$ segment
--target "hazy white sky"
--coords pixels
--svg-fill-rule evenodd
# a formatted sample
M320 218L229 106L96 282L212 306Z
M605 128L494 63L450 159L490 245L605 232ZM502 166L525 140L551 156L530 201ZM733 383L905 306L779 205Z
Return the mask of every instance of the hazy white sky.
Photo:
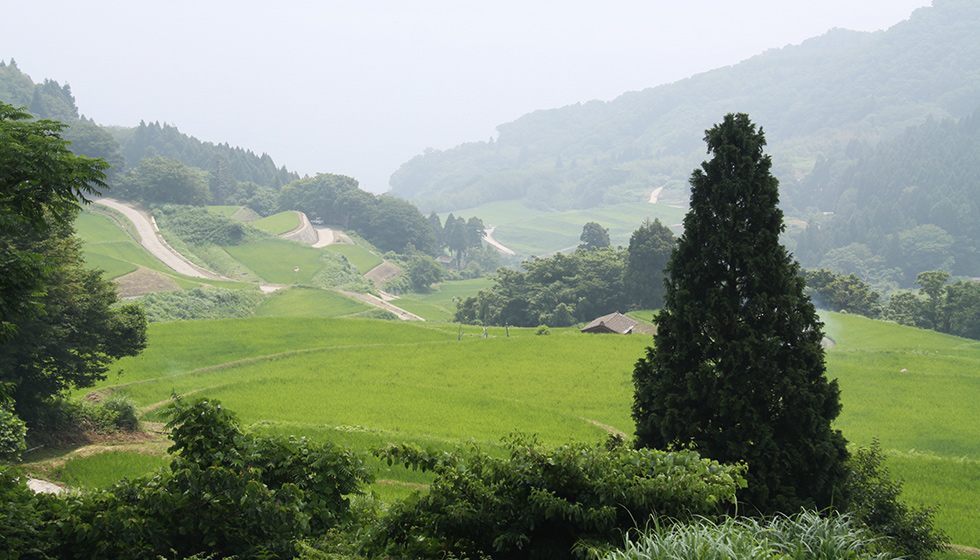
M367 191L384 192L396 167L427 148L446 149L467 141L488 140L497 126L532 111L597 99L610 100L623 93L671 82L821 34L835 27L867 31L889 28L930 0L500 0L479 2L463 0L402 1L102 0L76 1L14 0L6 3L0 41L0 60L13 60L38 83L46 78L70 84L81 112L100 124L134 126L141 120L166 122L204 141L225 142L272 156L276 163L303 174L329 172L354 176Z

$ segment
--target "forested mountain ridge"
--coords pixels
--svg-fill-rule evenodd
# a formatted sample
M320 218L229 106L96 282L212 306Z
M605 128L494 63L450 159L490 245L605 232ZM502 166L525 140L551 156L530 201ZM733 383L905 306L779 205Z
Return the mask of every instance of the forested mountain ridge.
M911 287L919 271L938 270L958 276L980 277L980 226L976 219L980 209L980 114L979 110L972 115L959 120L931 119L873 147L852 146L852 153L835 159L819 161L812 175L803 181L806 193L814 197L813 203L833 210L832 216L813 211L807 218L809 225L797 241L796 254L804 266L855 274L884 292L899 287Z
M186 165L217 174L225 173L234 181L251 183L278 191L283 185L300 178L298 174L277 166L268 154L256 155L251 150L203 141L182 133L175 127L166 124L141 122L137 127L102 127L79 113L70 87L49 79L37 84L12 61L8 63L0 60L0 100L17 107L27 107L29 112L38 118L57 120L70 126L64 137L73 143L72 150L90 157L102 157L114 166L111 175L135 168L143 158L162 157L179 160Z
M966 0L935 0L933 7L918 9L910 18L883 32L869 33L836 29L798 45L772 50L737 64L643 91L627 93L610 102L598 101L531 113L499 127L497 140L469 143L446 151L429 150L402 165L391 177L392 191L418 203L422 209L446 210L476 206L494 200L524 199L531 205L545 209L585 208L605 204L643 200L656 187L665 186L664 195L677 202L686 202L687 177L702 158L701 136L720 116L733 111L747 112L765 129L776 174L783 186L783 204L790 210L805 210L797 204L798 179L809 173L818 157L830 158L845 152L852 140L875 141L893 136L933 115L939 118L966 116L980 104L980 47L974 31L980 27L980 4Z

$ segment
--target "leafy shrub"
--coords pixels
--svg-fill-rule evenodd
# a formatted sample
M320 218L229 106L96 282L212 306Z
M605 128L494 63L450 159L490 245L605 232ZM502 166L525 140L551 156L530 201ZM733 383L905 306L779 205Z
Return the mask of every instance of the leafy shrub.
M26 449L26 438L27 430L26 425L13 411L9 410L6 406L0 405L0 459L11 459L16 460L20 458L20 453Z
M497 459L478 450L453 453L426 451L410 445L394 445L376 452L380 458L415 469L430 470L437 474L428 494L392 507L392 512L380 520L378 546L395 555L414 558L441 557L448 552L462 557L523 558L568 558L587 549L611 549L622 533L635 525L635 520L654 516L660 519L680 519L716 513L722 503L733 501L736 489L744 484L744 466L727 466L702 458L694 451L667 452L623 446L590 445L573 443L557 447L544 446L532 438L517 435L505 440L509 459Z
M25 511L31 510L38 524L18 529L23 535L39 534L51 557L143 559L163 555L182 558L192 556L292 558L297 554L295 544L298 539L327 532L332 526L352 519L347 496L359 492L359 485L370 478L360 458L345 449L294 438L262 438L243 432L232 414L215 401L200 399L188 403L177 397L171 410L172 452L176 454L169 470L161 470L136 480L124 480L100 491L29 503L18 497ZM0 494L10 491L0 475Z
M104 402L93 402L81 400L71 400L60 398L46 401L33 411L34 415L32 426L32 442L35 438L41 441L53 439L58 440L70 440L74 438L81 437L90 432L104 434L122 430L132 431L138 428L137 410L133 401L120 397L114 397Z
M848 463L849 473L848 481L849 511L855 518L876 534L887 538L888 545L899 555L913 559L926 559L934 552L942 550L949 541L948 536L933 525L934 510L929 508L913 508L898 499L901 492L901 482L891 481L877 438L869 447L861 447L851 457Z
M242 290L231 290L219 288L193 288L195 289L170 292L153 292L142 296L139 300L145 309L148 322L161 322L181 320L235 318L251 317L264 300L264 294L258 291Z
M104 409L114 413L113 423L117 429L128 431L136 431L139 427L139 421L137 415L137 408L135 402L131 399L120 396L112 396L101 404Z
M348 495L360 493L360 484L370 481L371 477L361 457L346 449L327 442L314 442L305 438L259 437L242 431L233 414L225 409L216 401L201 399L188 403L177 397L170 411L172 416L169 424L173 444L168 450L178 456L171 468L175 470L188 461L202 466L217 466L253 473L257 480L275 490L293 483L304 495L304 510L310 517L310 531L323 532L337 523L350 519Z
M46 497L37 495L27 486L25 476L16 468L0 466L0 530L3 543L0 547L0 558L47 558L44 551L49 543L39 537L45 523L38 515L38 505Z
M267 488L252 472L214 466L204 466L184 461L172 472L161 471L132 481L124 480L102 491L67 499L62 517L71 523L54 523L49 526L50 541L56 543L55 556L61 558L108 558L131 559L149 558L171 551L182 558L197 553L217 553L223 557L232 555L253 558L259 550L271 551L276 557L290 557L295 554L292 541L307 530L309 516L304 510L303 492L292 484L276 489Z
M535 335L550 335L551 333L550 328L546 325L540 325L536 328L535 333Z
M875 538L847 516L822 517L814 511L804 511L795 516L779 516L767 521L744 518L727 518L719 524L703 518L691 523L666 526L658 524L635 540L626 542L624 549L605 556L603 560L651 560L683 558L687 560L791 560L884 559L892 557L881 550Z

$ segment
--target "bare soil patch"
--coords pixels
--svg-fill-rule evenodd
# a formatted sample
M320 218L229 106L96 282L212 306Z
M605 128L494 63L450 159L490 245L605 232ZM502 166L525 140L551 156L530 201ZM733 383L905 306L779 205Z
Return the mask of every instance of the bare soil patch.
M384 284L388 280L398 275L402 271L399 267L387 261L383 261L383 262L366 273L364 277L373 282L376 287L381 288Z
M179 289L179 287L173 279L168 276L147 268L141 266L134 272L118 277L115 281L118 286L117 291L119 297L124 298L138 297L150 292L171 291Z

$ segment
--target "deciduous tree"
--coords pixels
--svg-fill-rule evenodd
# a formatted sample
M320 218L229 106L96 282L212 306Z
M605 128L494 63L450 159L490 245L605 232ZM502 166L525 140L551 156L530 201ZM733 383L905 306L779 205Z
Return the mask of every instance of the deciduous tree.
M108 165L105 161L72 154L67 141L61 137L66 125L50 120L35 120L24 110L0 102L0 343L14 332L16 319L36 313L40 310L38 299L43 290L40 282L47 263L39 255L14 246L13 241L25 231L46 231L49 221L64 224L71 221L80 205L89 196L97 196L100 189L105 187L105 175Z
M602 227L598 222L589 222L584 225L580 238L582 242L578 247L590 250L598 249L610 246L610 240L607 228Z
M706 456L724 462L745 461L748 465L748 487L740 496L750 509L764 513L797 511L802 506L823 508L832 505L845 475L846 440L830 425L841 409L837 382L826 380L821 326L794 261L778 240L783 229L782 214L778 207L778 181L770 174L771 159L763 153L765 138L745 114L728 114L723 122L705 132L710 158L691 177L691 209L684 221L684 232L669 263L665 307L656 320L658 331L653 344L634 367L635 398L633 412L638 446L664 448L692 446Z

